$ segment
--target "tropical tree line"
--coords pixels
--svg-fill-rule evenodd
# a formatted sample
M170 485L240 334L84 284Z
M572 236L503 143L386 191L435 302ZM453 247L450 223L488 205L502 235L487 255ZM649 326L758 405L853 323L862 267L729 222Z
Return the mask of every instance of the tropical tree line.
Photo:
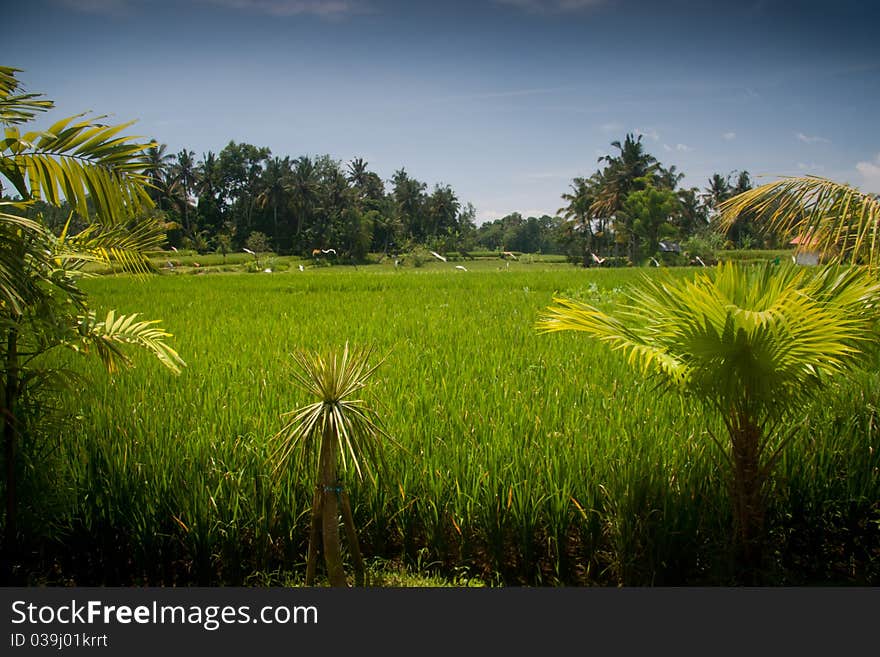
M340 261L363 262L369 253L402 253L419 244L441 252L457 251L465 255L476 249L530 253L567 254L573 261L589 266L613 256L633 264L659 257L662 240L679 243L700 235L712 235L715 244L743 248L766 244L750 213L743 213L735 224L719 232L716 219L719 204L753 187L747 170L713 175L703 189L679 187L684 175L673 166L665 167L647 151L639 136L627 134L623 142L611 142L615 152L599 158L600 168L591 176L574 178L555 216L525 217L516 212L477 226L474 205L462 202L451 185L437 184L429 192L428 185L400 167L386 182L360 157L345 163L327 156L275 157L269 148L231 141L218 153L210 151L199 158L189 149L170 154L164 144L153 143L144 156L154 217L165 225L169 246L225 253L248 246L285 254L309 255L316 249L334 249ZM45 203L35 208L57 232L63 227L72 208Z
M734 225L722 227L718 222L719 206L727 200L753 188L748 171L734 171L725 176L715 172L704 188L679 186L685 176L673 165L666 167L645 149L641 135L627 134L623 142L615 141L610 145L616 152L598 158L600 166L590 177L576 177L562 196L565 205L558 211L565 220L563 227L563 241L569 254L579 258L585 266L608 257L626 258L631 264L661 256L660 242L680 243L696 236L712 235L723 246L741 248L761 246L775 238L759 233L753 213L742 213Z
M147 151L152 198L157 212L166 223L170 245L200 251L217 250L224 252L253 244L284 254L310 255L315 249L333 249L340 260L363 261L369 252L390 253L407 249L411 244L429 244L445 250L462 250L469 247L468 239L476 228L474 206L462 203L450 185L436 184L432 189L400 167L387 183L361 157L344 164L328 155L289 157L274 156L269 148L231 141L218 153L209 151L199 159L188 149L171 155L165 145L156 144Z

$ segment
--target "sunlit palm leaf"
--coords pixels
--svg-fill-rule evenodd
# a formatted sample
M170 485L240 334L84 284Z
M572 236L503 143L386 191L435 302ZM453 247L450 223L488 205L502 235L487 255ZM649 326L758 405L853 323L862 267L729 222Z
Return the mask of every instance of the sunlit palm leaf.
M12 125L24 123L33 119L37 113L53 108L53 102L46 100L41 100L41 94L21 93L21 86L15 75L20 69L0 65L0 125Z
M56 206L65 198L83 218L89 215L87 202L90 198L97 214L104 223L115 224L130 219L136 212L153 205L145 189L148 180L144 172L146 164L144 152L150 143L132 142L133 137L117 137L117 133L132 124L113 126L99 125L87 120L73 122L75 116L55 124L47 132L19 134L17 127L7 128L0 160L0 174L6 176L23 199L42 199Z
M733 409L773 419L797 406L825 376L836 375L857 365L865 343L872 338L880 285L863 270L824 268L813 273L793 266L748 268L732 264L719 265L714 271L698 273L692 281L670 278L645 279L613 316L588 305L567 299L557 299L537 323L540 331L580 330L627 353L630 362L659 375L665 383L694 395L726 414Z
M101 360L110 372L118 370L120 365L127 365L131 362L121 349L122 345L134 345L148 350L167 368L177 375L186 364L174 349L169 346L164 340L172 335L160 327L157 320L136 321L139 314L117 315L111 309L103 320L98 320L94 313L80 318L79 329L79 341L67 345L72 348L86 352L93 351Z
M880 200L851 186L819 177L806 176L786 178L760 186L731 198L720 205L722 228L729 228L741 213L751 213L764 222L767 229L786 238L801 237L801 250L818 250L830 260L864 261L876 265L880 264Z

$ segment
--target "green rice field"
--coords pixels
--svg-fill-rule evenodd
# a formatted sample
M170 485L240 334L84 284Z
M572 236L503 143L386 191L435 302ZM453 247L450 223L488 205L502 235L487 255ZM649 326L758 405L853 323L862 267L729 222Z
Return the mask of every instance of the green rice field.
M620 290L651 270L582 270L561 263L464 262L466 273L440 261L417 269L392 266L291 268L285 272L153 276L146 279L110 275L84 281L95 307L161 319L187 366L180 377L170 374L145 355L135 354L134 368L109 377L94 363L72 357L69 363L87 378L66 394L65 410L75 417L28 444L32 468L21 485L21 523L28 526L31 583L190 585L298 583L304 571L314 473L291 471L273 479L269 457L282 414L309 401L291 380L293 350L340 349L344 344L373 345L382 361L368 388L396 445L388 444L389 474L375 484L349 476L348 485L364 556L417 572L494 585L727 585L739 581L731 551L730 509L722 459L706 430L724 435L721 423L688 400L662 393L619 354L576 333L538 335L534 322L556 293L573 295L606 309L618 302ZM800 428L779 466L768 518L772 546L764 581L774 584L880 584L880 379L873 355L863 374L832 387L826 397L795 419Z

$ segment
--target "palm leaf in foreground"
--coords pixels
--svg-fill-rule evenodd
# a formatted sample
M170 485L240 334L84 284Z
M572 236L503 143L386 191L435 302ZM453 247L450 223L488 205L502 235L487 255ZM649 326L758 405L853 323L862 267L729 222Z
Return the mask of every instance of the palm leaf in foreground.
M786 177L786 178L751 189L726 201L719 206L721 227L728 230L742 213L752 213L757 221L764 222L767 229L786 238L801 237L801 249L819 250L828 260L860 262L880 265L880 200L851 186L815 176Z
M299 370L293 374L294 382L318 401L283 415L289 420L275 438L278 444L273 456L275 473L288 464L294 462L298 470L315 468L317 483L312 510L312 525L308 551L306 585L314 581L317 553L318 532L323 528L323 546L329 579L333 586L346 586L346 579L342 564L338 527L338 510L341 503L347 534L355 561L357 581L362 583L364 574L347 494L338 479L338 463L340 459L344 470L351 464L360 478L366 474L375 479L376 470L384 466L384 440L393 441L381 427L377 413L365 400L352 397L366 386L367 381L381 363L369 365L372 349L349 350L347 342L341 355L333 353L326 356L299 352L292 356Z
M131 362L121 349L121 345L133 345L141 347L153 354L164 366L176 374L180 374L181 370L186 364L176 351L165 342L165 338L173 336L160 327L158 320L148 320L136 321L139 314L118 315L111 309L103 320L98 320L93 312L79 319L79 340L67 345L75 350L87 352L93 350L110 373L117 371L121 363L127 365Z
M579 330L627 354L629 363L658 378L668 388L693 397L722 416L728 431L736 529L742 556L753 566L759 555L763 517L765 484L787 438L780 438L782 424L792 421L801 406L811 400L831 376L842 374L859 365L866 345L875 341L880 285L865 269L828 267L812 271L790 265L750 267L728 263L688 280L669 277L645 278L614 316L572 299L558 299L537 322L540 332ZM778 442L774 450L768 449L773 438Z

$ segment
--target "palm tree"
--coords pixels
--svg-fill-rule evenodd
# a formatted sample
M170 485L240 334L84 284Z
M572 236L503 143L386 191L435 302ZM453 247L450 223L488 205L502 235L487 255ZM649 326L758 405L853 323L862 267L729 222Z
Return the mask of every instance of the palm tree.
M183 149L176 156L176 164L171 168L175 179L180 184L182 195L182 204L184 223L184 228L187 232L191 232L192 228L189 219L189 211L191 194L195 190L197 175L197 169L194 157L194 152Z
M628 242L628 253L630 260L634 262L636 258L637 242L633 227L633 219L623 209L624 203L631 192L644 189L645 183L651 179L659 169L659 164L653 156L646 152L642 142L642 135L627 134L623 143L614 140L611 145L618 150L618 155L607 155L599 158L599 162L606 162L606 167L599 174L596 198L591 209L596 216L614 217L614 222L618 243Z
M294 373L294 381L318 401L285 414L289 421L276 437L278 445L273 455L275 473L292 462L298 468L313 469L316 473L316 486L312 509L312 521L307 560L306 586L314 583L319 531L321 535L328 576L332 586L346 586L346 576L343 568L338 527L339 507L341 503L348 540L354 556L358 583L363 583L363 569L348 498L339 477L339 465L346 469L350 462L358 477L368 476L374 478L378 468L384 467L382 438L391 439L380 426L377 414L364 400L352 397L366 386L367 381L381 363L369 365L372 349L349 350L347 342L342 354L331 353L327 356L297 352L293 358L300 370Z
M146 149L146 167L148 179L150 197L152 198L154 205L160 205L161 195L161 182L169 178L169 174L174 158L173 154L166 153L167 145L153 143Z
M292 188L291 175L291 165L289 157L281 158L276 156L267 161L265 170L262 177L263 189L257 197L257 205L262 208L271 205L273 213L274 240L276 245L280 243L278 216L278 207L284 205Z
M709 186L704 190L703 199L705 203L713 212L717 212L720 205L732 195L729 179L715 173L709 180Z
M626 198L630 192L642 188L637 181L652 175L658 170L659 164L653 156L646 152L642 143L642 135L627 134L623 143L615 141L610 144L619 151L617 155L607 155L599 158L599 162L604 162L608 165L603 173L603 185L594 209L609 216L621 209Z
M318 201L319 185L317 171L311 158L301 155L294 163L291 184L291 190L296 218L296 235L300 235L303 228L311 222Z
M352 184L354 186L358 188L364 188L367 182L368 176L367 162L362 158L358 157L349 162L347 166L348 171L347 178Z
M582 177L575 177L570 185L572 192L562 194L561 199L569 203L556 211L566 219L567 235L574 241L580 242L582 263L584 267L590 267L593 248L592 209L595 198L595 187L592 179L586 179Z
M766 229L787 238L805 237L800 248L818 249L827 260L869 263L873 267L880 265L880 199L851 186L819 177L806 176L802 177L787 177L743 192L721 204L721 225L730 228L743 213L752 213L756 222L762 223Z
M695 399L722 418L730 438L726 446L715 440L730 465L736 541L743 564L753 569L760 564L766 486L778 458L793 434L792 423L802 406L813 399L830 378L860 365L866 344L877 340L874 330L880 286L865 270L827 268L812 271L791 265L750 267L730 263L696 275L694 280L672 278L646 279L629 293L627 301L614 316L570 299L560 298L537 323L540 331L579 330L628 354L629 362L656 376L668 388Z
M46 381L39 359L48 352L64 347L97 355L111 372L128 361L120 346L131 343L151 351L167 367L177 373L185 363L164 341L170 335L151 321L137 321L136 315L117 315L112 310L102 320L89 308L87 297L77 285L85 262L120 263L126 269L141 273L152 269L146 254L165 240L160 224L143 216L152 205L148 190L153 173L151 159L162 155L156 145L118 136L128 125L105 125L79 115L58 120L45 131L21 134L16 125L33 120L37 112L52 108L51 101L35 101L33 94L19 94L18 69L0 66L0 122L6 125L6 138L0 147L0 178L8 180L21 201L4 203L0 223L0 352L2 395L0 411L5 458L5 505L4 546L11 556L16 540L16 471L18 438L28 421L20 402L38 382ZM38 218L34 221L23 220L23 215L38 199L55 206L63 204L62 198L75 209L60 235L56 235ZM70 229L74 212L86 227L75 235Z

